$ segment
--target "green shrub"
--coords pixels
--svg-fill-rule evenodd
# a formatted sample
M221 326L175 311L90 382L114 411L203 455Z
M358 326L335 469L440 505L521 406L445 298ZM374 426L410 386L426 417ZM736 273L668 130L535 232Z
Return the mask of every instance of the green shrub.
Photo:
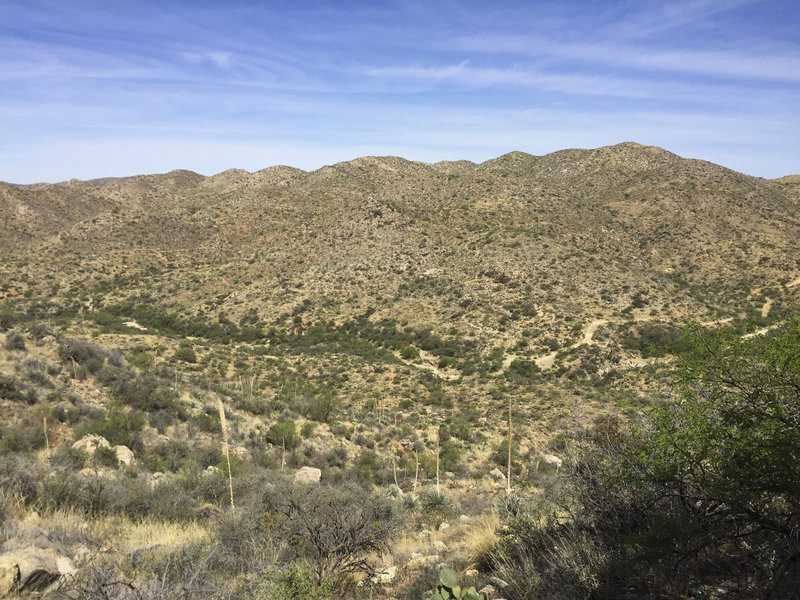
M50 464L53 468L71 471L76 471L82 469L88 460L88 454L84 451L67 445L59 447L55 452L51 454L49 460Z
M40 487L37 476L35 463L29 461L21 455L6 455L0 457L0 493L17 495L26 502L34 501L38 495Z
M292 564L287 569L269 577L271 585L268 600L327 600L330 596L333 582L327 582L318 588L316 586L316 578L313 570L306 567Z
M21 351L25 350L25 337L19 332L15 330L11 330L6 333L5 348L10 351L16 350Z
M130 364L141 371L147 371L152 365L154 361L154 357L149 353L145 351L135 351L131 359Z
M94 464L100 467L108 467L115 468L118 466L119 462L117 458L115 450L111 447L98 447L95 451L92 457L92 460Z
M492 454L493 461L503 467L508 467L508 439L506 438L501 441L495 448ZM518 454L518 445L512 439L511 452L512 468L515 473L519 473L522 467L520 458Z
M369 497L364 489L351 485L321 486L295 486L287 488L274 488L265 499L266 514L262 520L265 535L288 541L287 550L295 561L302 561L314 571L314 589L335 583L346 573L373 573L374 565L372 557L387 553L391 548L392 539L400 524L389 500L382 497Z
M6 331L12 327L22 319L22 315L17 312L12 310L9 308L4 307L0 309L0 331Z
M91 365L93 368L92 372L98 370L104 362L107 355L105 351L97 345L77 339L65 339L59 346L59 355L66 360L71 360L82 365Z
M400 350L400 355L403 359L408 360L413 360L419 357L419 351L413 346L408 345L404 347Z
M144 415L136 411L126 410L117 404L110 404L105 416L75 433L78 438L88 434L97 434L108 440L111 445L123 445L133 449L140 449L139 435L146 422Z
M182 522L189 521L195 518L195 508L197 504L181 486L179 482L172 479L156 482L150 481L145 477L141 477L134 480L126 480L123 485L119 486L111 503L112 511L121 512L134 519L150 518L176 522Z
M282 421L274 424L270 427L266 435L267 441L279 448L285 447L288 451L297 448L300 444L301 440L297 433L296 427L294 421Z
M800 442L800 319L795 318L767 335L745 338L724 329L708 331L694 325L679 341L681 355L671 374L675 396L655 407L644 426L632 427L610 420L598 420L594 439L585 437L574 447L583 451L557 490L552 504L545 503L508 520L499 546L494 553L496 575L512 583L511 597L559 598L564 597L622 598L629 590L661 589L686 590L700 582L713 589L736 584L732 595L744 598L790 598L800 588L798 524L800 517L800 479L796 452ZM570 519L565 522L559 511L569 505Z
M45 446L46 440L42 423L37 421L25 421L25 422L12 425L8 425L0 429L0 452L4 453L15 452L27 452L40 449Z
M42 509L49 511L53 511L61 509L72 509L89 516L95 517L107 514L114 498L119 496L105 478L96 476L86 476L79 473L63 473L58 476L45 478L42 482L37 502Z
M159 378L151 374L138 374L129 370L120 370L117 379L110 384L112 394L123 403L131 407L142 411L153 412L160 410L168 410L173 411L177 409L175 402L177 393L171 389Z
M201 431L208 432L219 432L221 429L220 419L214 414L210 414L207 412L202 412L192 417L190 423Z
M314 432L318 426L318 424L313 422L308 422L304 423L301 429L301 436L306 439L310 437Z
M186 465L186 463L193 455L192 449L187 442L176 440L171 440L166 442L156 445L151 449L151 453L156 455L161 458L160 468L151 470L178 472Z
M19 383L17 380L7 376L0 375L0 399L12 401L21 401L25 399Z
M360 481L367 483L386 484L392 480L391 464L373 450L363 447L354 465L354 470L355 474Z
M174 359L189 363L197 363L197 358L196 354L194 350L191 346L182 346L175 350L173 357Z

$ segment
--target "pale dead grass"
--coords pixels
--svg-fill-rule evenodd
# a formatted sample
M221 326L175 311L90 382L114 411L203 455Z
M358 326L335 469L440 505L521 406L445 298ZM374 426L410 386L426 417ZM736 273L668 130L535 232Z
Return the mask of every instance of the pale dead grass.
M492 511L471 520L463 525L466 529L457 546L460 552L467 557L470 567L474 568L485 562L498 540L497 531L500 526L499 517Z
M156 546L167 547L178 547L208 541L212 533L202 524L197 522L179 523L166 522L148 518L136 521L120 515L107 516L89 520L80 512L69 510L58 510L51 513L41 514L33 510L28 510L19 519L26 525L36 527L46 532L63 531L74 537L91 538L98 540L102 544L110 544L117 550L122 550Z
M178 523L165 522L152 519L146 519L139 521L132 521L124 517L115 516L101 519L92 524L96 532L106 539L110 538L115 540L115 547L136 548L157 546L176 547L204 542L210 539L211 532L198 522Z

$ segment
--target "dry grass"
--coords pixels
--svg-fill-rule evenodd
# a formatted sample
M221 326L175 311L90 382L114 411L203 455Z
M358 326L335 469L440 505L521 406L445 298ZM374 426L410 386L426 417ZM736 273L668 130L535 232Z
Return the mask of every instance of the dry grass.
M173 523L147 519L140 521L132 521L126 518L118 517L108 517L95 523L95 531L103 537L117 539L119 544L128 548L133 548L159 546L176 547L202 542L209 539L211 533L199 522L181 523Z
M469 522L469 526L464 536L459 545L463 550L465 554L468 558L469 564L472 568L479 568L486 564L487 560L498 540L497 531L500 525L499 519L495 513L489 513L484 515Z
M109 546L118 551L154 546L175 547L207 541L211 534L204 524L198 522L180 523L166 522L148 518L136 521L123 516L106 516L89 521L80 512L69 510L59 510L43 515L33 510L27 510L19 519L23 524L49 532L59 532L63 537L73 539L95 539L100 546Z

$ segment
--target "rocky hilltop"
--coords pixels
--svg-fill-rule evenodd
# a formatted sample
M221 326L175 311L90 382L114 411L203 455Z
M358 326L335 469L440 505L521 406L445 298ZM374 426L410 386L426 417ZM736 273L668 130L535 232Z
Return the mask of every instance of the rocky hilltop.
M26 292L44 297L53 286L104 305L146 289L153 303L214 318L224 314L235 321L254 310L261 321L279 324L301 310L304 322L350 319L369 310L372 320L388 318L442 330L454 327L486 348L499 338L512 346L521 339L523 329L549 330L567 342L566 319L615 318L631 306L639 316L654 313L666 319L728 317L764 306L755 291L792 282L800 275L798 194L790 177L775 182L749 177L703 161L684 159L658 148L628 143L594 150L567 150L540 157L514 152L480 164L465 162L423 164L392 157L364 157L308 173L287 167L273 167L254 173L232 170L208 178L188 171L101 181L0 187L1 239L7 299Z

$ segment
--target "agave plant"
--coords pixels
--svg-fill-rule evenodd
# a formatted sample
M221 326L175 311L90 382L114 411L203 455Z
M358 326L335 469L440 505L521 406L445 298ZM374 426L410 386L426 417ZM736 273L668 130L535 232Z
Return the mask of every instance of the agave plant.
M447 495L442 492L436 491L431 491L424 496L422 503L425 511L431 513L446 513L452 506L452 501Z
M419 510L421 506L421 502L420 497L412 492L402 494L401 500L403 509L410 512L415 512Z

